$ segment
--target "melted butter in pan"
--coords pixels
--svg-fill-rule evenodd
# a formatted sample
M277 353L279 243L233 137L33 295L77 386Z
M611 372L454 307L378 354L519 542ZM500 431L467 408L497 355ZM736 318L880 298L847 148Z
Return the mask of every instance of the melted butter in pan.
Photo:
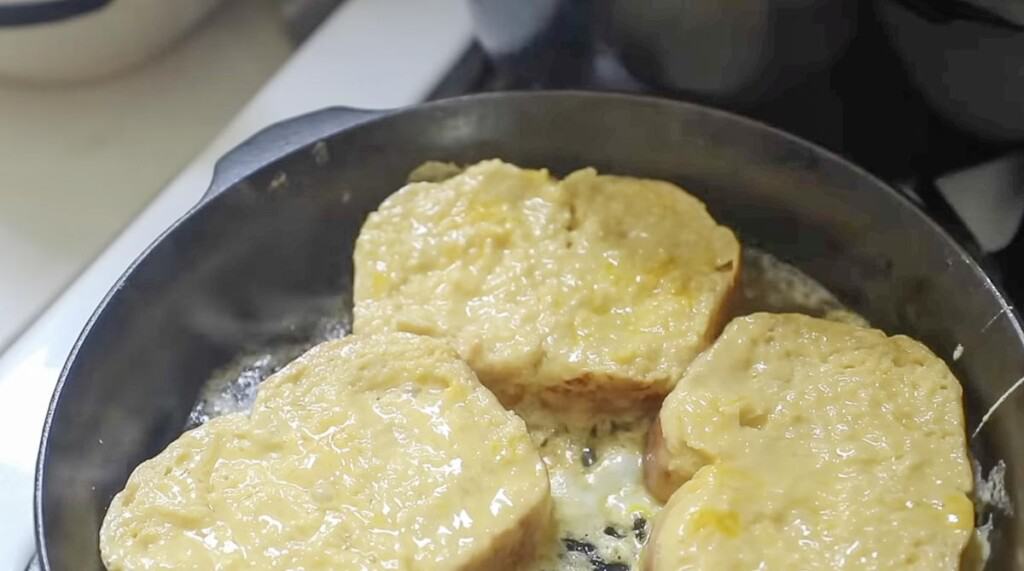
M575 418L555 413L541 406L525 403L515 410L523 417L548 469L554 506L556 529L552 543L531 569L536 571L573 570L624 571L633 568L646 539L651 519L661 505L649 495L642 481L642 450L652 414Z

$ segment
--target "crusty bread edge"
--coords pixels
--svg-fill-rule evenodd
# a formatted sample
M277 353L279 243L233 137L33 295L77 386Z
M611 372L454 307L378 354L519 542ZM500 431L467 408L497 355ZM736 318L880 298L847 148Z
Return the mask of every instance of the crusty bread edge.
M671 496L705 461L702 454L695 450L683 451L692 453L691 469L683 471L672 469L668 464L673 455L668 449L661 423L660 409L648 431L643 458L643 476L645 485L650 493L658 500L663 503L667 502ZM699 352L706 350L718 337L732 318L737 299L742 269L742 245L737 241L738 247L733 270L727 290L712 314L705 332L704 343ZM667 393L660 395L659 406L663 400L675 388L678 378Z
M550 536L554 533L553 514L553 502L549 490L546 490L541 500L515 525L503 531L494 537L488 547L482 550L478 556L459 568L459 571L492 571L498 569L516 570L524 568L539 555L541 547L550 543Z

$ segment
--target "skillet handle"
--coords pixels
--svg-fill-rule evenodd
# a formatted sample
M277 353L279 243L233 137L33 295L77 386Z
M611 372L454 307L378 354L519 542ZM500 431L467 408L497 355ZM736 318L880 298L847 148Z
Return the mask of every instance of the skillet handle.
M342 130L391 112L387 110L369 110L341 107L331 107L302 115L273 124L256 133L220 158L215 165L211 184L199 202L206 202L266 165Z
M81 16L104 7L108 4L111 0L48 0L43 2L35 1L27 1L8 3L0 3L0 27L7 27L49 23Z

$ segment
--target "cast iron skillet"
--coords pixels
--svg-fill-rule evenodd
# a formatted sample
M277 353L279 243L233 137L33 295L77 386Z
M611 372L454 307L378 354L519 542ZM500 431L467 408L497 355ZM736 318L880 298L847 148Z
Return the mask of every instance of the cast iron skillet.
M527 166L546 166L561 174L588 164L608 172L675 180L707 202L716 218L736 229L745 243L760 245L811 274L883 329L917 336L948 361L966 387L971 432L987 409L1024 373L1024 339L1017 316L983 272L955 242L902 196L860 169L819 148L772 128L720 111L667 100L629 96L558 92L489 94L442 101L386 113L328 109L271 127L222 158L205 199L150 247L119 280L87 325L62 372L44 429L37 470L36 530L43 568L57 570L102 569L97 548L98 530L107 505L137 463L154 455L181 432L201 384L211 372L246 350L304 338L351 283L351 250L363 217L403 183L410 170L428 158L465 163L496 156ZM1005 459L1007 487L1014 503L1024 489L1024 433L1017 422L1024 398L1015 393L1000 407L971 446L986 470ZM1024 569L1024 531L1013 516L996 512L992 569ZM964 348L961 359L951 360L958 343Z

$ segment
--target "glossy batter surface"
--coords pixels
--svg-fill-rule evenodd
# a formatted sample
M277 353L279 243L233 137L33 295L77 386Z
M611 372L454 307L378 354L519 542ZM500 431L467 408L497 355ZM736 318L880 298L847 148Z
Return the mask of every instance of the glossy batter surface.
M559 181L542 170L528 170L498 161L484 161L441 183L413 183L386 200L364 225L355 248L355 332L402 330L448 339L488 386L510 405L529 393L543 393L552 400L593 402L618 407L667 394L686 366L716 333L723 303L734 284L739 266L739 245L731 231L716 224L700 201L668 182L599 175L591 168L578 171Z
M101 533L102 558L111 571L145 569L376 569L417 570L514 569L531 558L537 544L546 541L551 510L548 477L521 419L501 406L450 348L435 340L406 334L353 336L319 345L264 382L250 416L229 413L183 435L158 456L140 465L109 509Z
M904 336L889 337L876 330L798 315L759 314L733 320L716 343L693 364L665 402L659 417L662 441L653 437L648 473L662 471L683 483L659 516L652 539L645 552L646 570L789 570L793 569L920 570L959 570L961 553L973 532L972 478L964 430L961 387L944 363L921 344Z

